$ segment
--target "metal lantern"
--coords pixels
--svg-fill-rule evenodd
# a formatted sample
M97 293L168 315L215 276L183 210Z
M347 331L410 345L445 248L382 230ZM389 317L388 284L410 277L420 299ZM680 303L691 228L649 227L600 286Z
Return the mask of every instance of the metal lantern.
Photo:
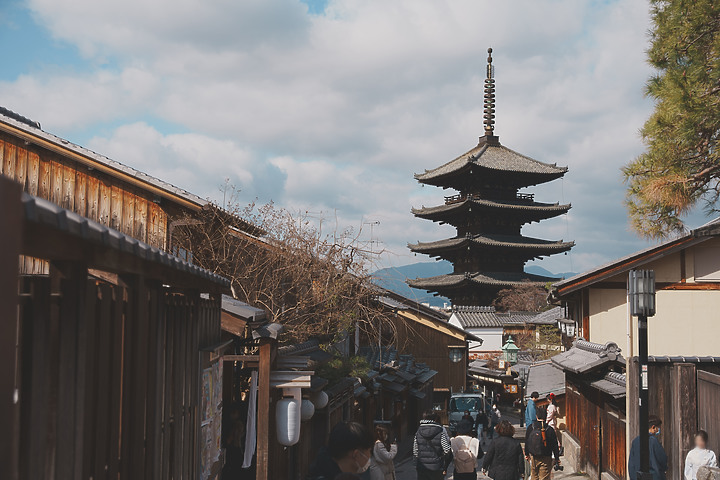
M514 341L510 335L507 341L502 348L503 356L504 360L512 365L517 364L517 354L520 349L514 342Z
M568 337L574 337L575 335L576 324L572 323L571 324L567 324L566 329L566 333Z
M629 272L628 285L628 294L630 305L630 312L632 316L641 317L650 317L655 315L656 309L656 303L655 272L652 270L632 270Z
M455 347L456 348L450 348L449 353L449 357L451 361L451 362L456 363L460 362L463 358L463 350L464 349Z

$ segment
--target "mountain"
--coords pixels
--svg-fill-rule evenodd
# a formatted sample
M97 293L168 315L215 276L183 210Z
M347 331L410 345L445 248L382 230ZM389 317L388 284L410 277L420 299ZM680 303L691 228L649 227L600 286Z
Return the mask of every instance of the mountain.
M409 278L428 277L451 273L453 268L451 263L446 261L439 261L435 262L421 262L398 267L385 268L374 272L373 277L376 284L391 291L421 303L428 303L433 306L442 307L450 301L446 298L435 296L428 292L409 287L404 281ZM572 272L554 273L536 265L526 267L526 272L538 275L559 278L568 278L576 274Z

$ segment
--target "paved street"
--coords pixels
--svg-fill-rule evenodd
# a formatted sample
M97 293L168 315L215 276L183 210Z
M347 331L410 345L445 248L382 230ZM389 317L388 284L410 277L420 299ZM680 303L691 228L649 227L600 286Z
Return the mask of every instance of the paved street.
M416 480L417 478L415 467L412 456L407 456L403 459L399 460L396 465L396 476L397 480ZM560 472L553 471L552 478L555 480L560 480L572 478L587 478L585 474L576 473L565 465L565 470ZM519 418L511 412L503 412L504 418L514 423L516 430L516 438L522 438L524 434L524 428L519 428ZM452 464L445 479L450 480L454 478L452 472ZM479 472L477 479L487 479L491 478ZM489 448L490 442L488 439L482 448L486 451Z

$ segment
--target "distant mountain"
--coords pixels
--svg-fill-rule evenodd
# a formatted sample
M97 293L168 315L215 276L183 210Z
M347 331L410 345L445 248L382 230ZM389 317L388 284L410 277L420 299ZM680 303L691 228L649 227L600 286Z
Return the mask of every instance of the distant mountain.
M403 266L387 268L376 271L373 275L376 284L384 288L421 303L428 303L433 306L443 307L445 303L449 303L449 300L443 297L437 297L426 291L410 288L405 281L407 279L412 279L420 277L429 277L451 273L453 268L451 263L446 261L439 261L435 262L421 262Z
M578 274L574 272L553 273L539 266L536 265L526 266L525 271L532 274L551 277L557 278L561 278L566 279Z
M426 291L411 288L407 285L406 280L421 277L428 277L447 274L452 272L453 268L451 263L446 261L439 261L435 262L421 262L398 267L380 269L373 274L375 284L420 303L428 303L433 306L443 307L445 303L450 303L447 298L434 296ZM565 272L556 274L536 265L526 267L526 271L533 274L558 278L568 278L576 274L572 272Z

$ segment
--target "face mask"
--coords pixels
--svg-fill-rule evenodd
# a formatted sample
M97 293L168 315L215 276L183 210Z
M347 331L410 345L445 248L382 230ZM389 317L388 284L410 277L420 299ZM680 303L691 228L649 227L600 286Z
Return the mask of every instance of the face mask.
M366 462L362 467L358 467L356 473L361 474L367 471L369 468L371 464L371 457L368 457L367 461Z

